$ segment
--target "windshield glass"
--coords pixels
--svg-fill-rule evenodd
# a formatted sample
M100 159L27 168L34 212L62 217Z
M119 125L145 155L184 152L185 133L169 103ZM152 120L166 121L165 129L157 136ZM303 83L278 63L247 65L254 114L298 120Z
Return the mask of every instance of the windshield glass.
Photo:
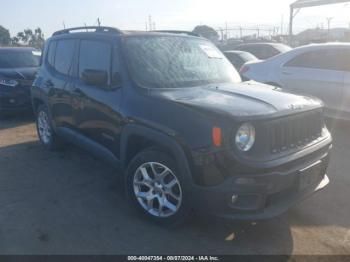
M189 87L209 84L241 82L240 77L235 69L219 50L214 45L209 42L204 40L185 37L167 36L141 36L136 37L130 37L126 39L126 45L129 68L135 81L142 86L150 88L176 88Z
M0 68L11 68L32 67L38 67L39 65L40 59L40 55L41 55L39 51L34 51L31 50L27 51L0 51Z

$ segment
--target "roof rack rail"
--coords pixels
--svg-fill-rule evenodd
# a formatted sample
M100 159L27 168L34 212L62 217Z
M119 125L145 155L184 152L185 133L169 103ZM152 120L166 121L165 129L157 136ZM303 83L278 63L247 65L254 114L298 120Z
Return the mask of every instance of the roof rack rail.
M85 26L83 27L77 27L64 29L53 33L53 36L72 33L73 31L92 30L96 30L93 32L101 32L118 34L122 34L122 31L116 28L111 27L95 26Z
M180 34L191 35L189 36L201 37L197 34L189 31L175 30L153 30L150 32L166 33Z

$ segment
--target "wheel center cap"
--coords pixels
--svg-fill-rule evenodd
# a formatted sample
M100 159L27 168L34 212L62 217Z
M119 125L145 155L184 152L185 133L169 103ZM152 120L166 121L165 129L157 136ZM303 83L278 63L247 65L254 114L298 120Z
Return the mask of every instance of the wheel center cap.
M161 184L156 182L154 186L154 187L157 192L162 191L163 187Z

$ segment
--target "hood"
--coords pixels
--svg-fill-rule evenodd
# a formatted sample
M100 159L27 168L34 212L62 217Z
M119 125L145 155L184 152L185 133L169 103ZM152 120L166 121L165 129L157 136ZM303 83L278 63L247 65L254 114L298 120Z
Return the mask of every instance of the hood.
M19 68L1 69L0 67L0 76L11 79L20 80L34 80L36 73L37 72L39 68L35 67L33 68Z
M281 91L281 89L271 86L254 82L246 82L235 84L223 84L215 86L206 86L193 88L162 91L158 93L162 97L183 105L188 106L218 114L227 115L231 117L240 118L274 117L311 110L323 107L322 103L318 99L295 95Z

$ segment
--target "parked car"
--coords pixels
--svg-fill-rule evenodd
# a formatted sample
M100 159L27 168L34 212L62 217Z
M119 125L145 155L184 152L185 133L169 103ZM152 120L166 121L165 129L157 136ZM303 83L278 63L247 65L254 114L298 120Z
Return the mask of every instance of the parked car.
M277 43L249 43L247 44L243 44L236 47L235 50L238 50L248 52L252 54L261 60L265 60L278 55L289 51L293 49L292 48L286 45Z
M322 104L316 99L285 93L270 86L260 84L242 83L238 73L220 51L208 40L190 35L150 32L130 32L106 27L71 28L57 32L47 41L41 68L32 88L32 102L35 111L38 135L43 146L48 149L59 148L64 140L79 145L115 166L125 177L126 192L131 202L145 217L162 225L166 225L183 222L194 210L228 219L261 219L275 216L285 211L300 200L325 187L329 181L326 174L332 138L323 121Z
M326 108L326 114L331 117L350 119L350 44L344 44L337 43L333 44L320 44L301 47L279 56L266 61L255 62L246 64L240 72L247 78L252 79L260 82L273 84L291 92L296 93L309 95L317 97L324 101Z
M225 51L224 53L226 57L231 63L235 68L238 72L244 64L248 62L256 61L260 60L253 55L247 52L241 51Z
M30 89L39 65L40 57L41 53L33 48L0 48L0 115L22 112L27 110L31 110Z

